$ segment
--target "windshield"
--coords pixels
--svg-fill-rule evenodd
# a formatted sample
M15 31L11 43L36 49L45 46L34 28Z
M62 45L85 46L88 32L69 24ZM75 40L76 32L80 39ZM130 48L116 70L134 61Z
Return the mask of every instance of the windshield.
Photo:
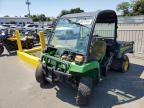
M92 17L83 17L79 18L79 17L77 18L62 18L59 20L53 33L50 41L50 45L55 47L56 48L61 48L68 49L74 52L78 52L84 54L86 54L89 37L89 34L92 23Z

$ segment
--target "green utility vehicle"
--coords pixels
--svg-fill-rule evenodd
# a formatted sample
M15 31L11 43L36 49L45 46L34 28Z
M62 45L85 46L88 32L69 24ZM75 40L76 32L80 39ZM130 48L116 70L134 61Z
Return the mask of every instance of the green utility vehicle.
M129 65L129 58L124 54L129 53L133 53L133 46L134 42L129 42L117 41L117 16L115 12L111 10L103 10L105 11L100 11L88 13L83 13L71 14L65 15L59 18L48 40L48 45L43 51L41 55L40 64L37 68L35 74L36 80L41 84L49 83L50 84L55 84L56 82L69 81L77 90L77 94L76 103L79 105L83 105L88 104L89 98L92 92L94 86L103 78L107 75L109 70L114 70L118 72L124 72L128 71Z

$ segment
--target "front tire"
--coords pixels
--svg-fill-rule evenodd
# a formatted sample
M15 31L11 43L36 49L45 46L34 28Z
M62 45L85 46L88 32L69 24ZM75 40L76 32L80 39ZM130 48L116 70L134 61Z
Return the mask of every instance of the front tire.
M93 85L93 81L92 78L88 77L82 77L79 84L77 96L76 100L76 104L79 105L88 105L89 101L89 97L91 94Z
M4 51L4 49L3 45L0 45L0 54L1 56Z
M43 70L42 64L40 64L37 68L35 72L35 77L37 82L41 84L45 84L46 82L44 75Z

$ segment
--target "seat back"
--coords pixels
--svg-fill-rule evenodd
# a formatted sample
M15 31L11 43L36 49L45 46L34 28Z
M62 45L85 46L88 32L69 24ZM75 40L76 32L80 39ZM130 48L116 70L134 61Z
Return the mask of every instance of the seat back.
M104 56L106 52L106 42L99 40L101 41L97 41L93 42L92 46L90 50L90 52L92 55L93 56L98 60L102 59Z

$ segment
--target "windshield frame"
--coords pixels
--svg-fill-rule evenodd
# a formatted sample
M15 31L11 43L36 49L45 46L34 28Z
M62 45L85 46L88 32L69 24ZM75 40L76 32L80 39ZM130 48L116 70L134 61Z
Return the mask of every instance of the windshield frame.
M90 39L91 28L92 29L93 23L94 22L94 16L81 16L81 17L60 17L59 19L56 20L54 27L52 30L49 37L48 37L48 45L49 47L55 47L51 45L51 42L54 35L53 34L55 33L55 30L56 30L58 23L61 19L65 19L69 21L72 21L72 24L74 24L75 22L73 22L72 20L69 20L73 18L84 18L84 17L90 17L92 21L91 21L90 27L88 27L79 23L77 25L79 25L81 29L81 27L89 28L88 34L87 35L88 35L88 40L87 41L86 49L85 52L80 52L80 51L78 52L74 50L71 49L68 49L75 53L82 54L82 55L87 55L87 51L89 47L88 46L89 45L89 39ZM68 48L65 48L67 50ZM76 22L77 23L77 22Z

